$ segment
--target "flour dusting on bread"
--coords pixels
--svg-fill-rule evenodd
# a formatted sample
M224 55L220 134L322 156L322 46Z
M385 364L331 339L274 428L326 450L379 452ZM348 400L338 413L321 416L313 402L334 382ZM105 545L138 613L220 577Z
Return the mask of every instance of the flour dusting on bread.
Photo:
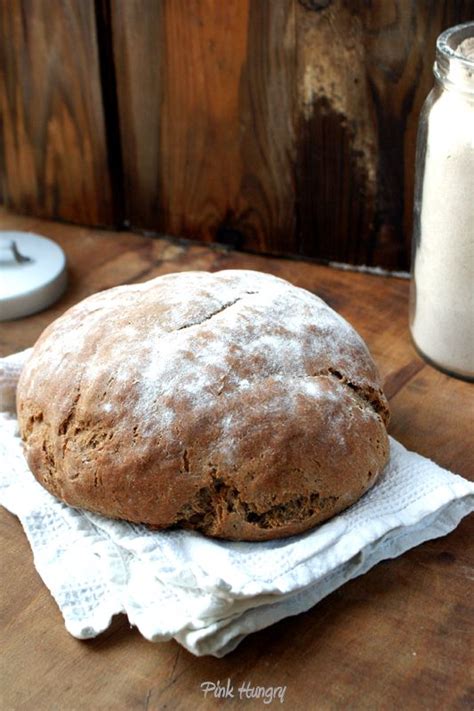
M188 272L163 276L142 284L117 287L85 299L48 327L37 343L21 378L18 391L19 418L29 464L41 484L69 503L109 515L159 527L186 526L220 537L257 540L301 532L345 507L372 485L386 462L389 448L385 426L389 412L374 363L364 343L352 327L317 296L266 273L231 270L214 273Z

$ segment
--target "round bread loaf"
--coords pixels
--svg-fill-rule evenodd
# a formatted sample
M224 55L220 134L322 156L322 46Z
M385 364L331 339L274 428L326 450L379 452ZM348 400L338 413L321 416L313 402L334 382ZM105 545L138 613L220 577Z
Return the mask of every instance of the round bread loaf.
M18 416L28 464L41 485L70 505L158 528L180 527L196 529L210 536L239 540L263 540L301 533L349 506L374 484L388 458L388 409L375 366L365 344L351 326L318 297L269 274L231 270L216 273L188 272L162 276L142 284L117 287L88 297L50 325L38 340L20 378L17 395Z

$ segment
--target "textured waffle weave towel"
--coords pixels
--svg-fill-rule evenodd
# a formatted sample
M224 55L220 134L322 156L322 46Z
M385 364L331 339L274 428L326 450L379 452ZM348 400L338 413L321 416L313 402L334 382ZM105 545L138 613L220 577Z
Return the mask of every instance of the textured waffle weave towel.
M19 517L33 550L35 566L60 607L68 631L77 638L95 637L109 626L113 615L123 611L144 636L153 641L175 639L194 654L222 656L234 649L245 636L283 618L305 611L347 581L365 572L381 560L393 558L424 541L450 533L464 516L474 510L474 484L437 466L429 460L407 450L392 438L390 462L376 485L351 508L308 533L287 539L255 543L238 543L210 540L196 533L183 531L153 532L144 527L116 521L68 507L46 492L34 479L23 458L14 410L14 389L26 353L0 360L0 402L4 411L0 416L0 503Z

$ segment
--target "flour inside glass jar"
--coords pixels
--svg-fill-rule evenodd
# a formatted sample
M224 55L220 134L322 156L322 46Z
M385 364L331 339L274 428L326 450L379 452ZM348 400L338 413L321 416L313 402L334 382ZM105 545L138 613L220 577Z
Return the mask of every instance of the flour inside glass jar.
M426 151L419 209L419 237L414 260L413 274L416 294L411 326L414 341L424 356L448 372L468 378L474 377L474 36L465 39L457 45L444 69L441 63L439 42L435 73L442 87L432 103L428 100Z

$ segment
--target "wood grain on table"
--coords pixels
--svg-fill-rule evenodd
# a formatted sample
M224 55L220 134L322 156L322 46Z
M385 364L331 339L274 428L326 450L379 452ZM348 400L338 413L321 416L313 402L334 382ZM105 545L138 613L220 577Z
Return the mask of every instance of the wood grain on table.
M474 517L466 518L451 535L426 543L396 559L379 564L368 573L348 583L306 613L285 620L244 640L235 652L220 660L211 657L195 658L173 641L157 645L144 640L122 615L115 619L111 628L94 640L78 641L66 633L60 612L35 570L29 545L16 518L1 508L0 517L2 583L0 593L3 632L0 677L0 707L5 710L68 711L123 709L127 711L177 709L262 708L262 701L204 698L200 686L203 681L230 681L235 688L246 681L259 686L287 686L284 708L299 710L352 709L471 709L474 705L472 625L474 617L472 589ZM408 284L407 280L330 269L316 264L255 256L178 241L141 237L127 233L102 232L20 217L0 211L0 229L28 229L51 237L64 247L69 261L70 287L61 301L45 312L17 321L0 324L0 355L5 355L31 345L45 326L72 304L95 291L121 283L138 282L167 272L195 269L251 268L276 274L323 297L357 328L368 344L380 368L392 409L390 432L406 446L473 480L474 444L471 427L473 386L445 375L424 364L411 345L407 325Z

